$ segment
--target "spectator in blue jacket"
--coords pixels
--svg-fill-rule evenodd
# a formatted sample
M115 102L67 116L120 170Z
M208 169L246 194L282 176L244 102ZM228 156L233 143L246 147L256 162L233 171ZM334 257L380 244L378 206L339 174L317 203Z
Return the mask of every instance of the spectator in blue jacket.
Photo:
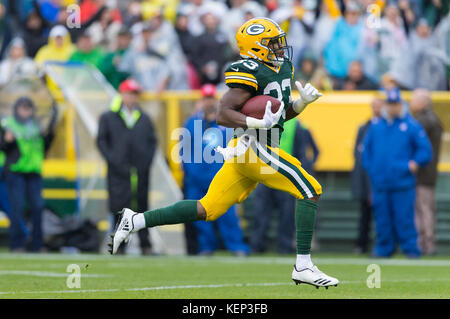
M362 154L363 166L371 179L373 206L376 230L376 240L373 253L373 257L390 257L395 251L397 242L407 257L419 257L418 238L414 222L414 212L416 177L418 169L428 164L432 157L432 148L426 133L421 125L408 113L407 105L402 102L399 89L395 88L387 91L386 103L380 119L373 121L364 139L363 145L364 149Z
M215 87L211 84L207 84L202 87L202 98L200 102L200 110L189 118L184 126L190 132L190 138L188 142L183 139L183 152L184 188L185 198L195 200L202 198L207 192L209 186L213 178L223 165L223 157L214 150L217 146L226 147L228 140L233 136L231 131L227 131L225 127L216 124L216 109L218 102L215 96ZM204 255L208 255L212 254L219 248L219 244L216 232L220 234L221 240L226 249L230 251L234 254L240 256L249 254L250 250L248 246L244 241L242 231L239 225L239 221L236 210L236 206L232 206L226 213L214 222L198 221L194 222L197 238L197 254ZM220 156L220 160L216 155Z
M357 49L361 40L361 34L364 27L364 22L361 17L361 13L359 5L356 2L352 1L347 4L344 14L344 17L337 21L330 39L325 48L323 54L325 67L329 74L336 79L344 79L348 74L350 63L357 58Z

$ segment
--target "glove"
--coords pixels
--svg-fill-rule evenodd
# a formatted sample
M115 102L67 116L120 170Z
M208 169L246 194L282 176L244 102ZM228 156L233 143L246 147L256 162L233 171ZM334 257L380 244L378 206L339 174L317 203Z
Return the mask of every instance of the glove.
M245 136L243 136L239 138L239 139L236 146L234 147L228 146L230 147L223 148L220 146L215 147L215 151L223 155L224 159L224 160L228 160L234 157L238 157L246 153L246 152L250 145L252 137L245 138Z
M298 113L299 114L304 110L307 105L313 102L323 95L314 87L309 83L307 83L304 88L301 83L298 81L296 81L295 84L300 94L300 98L294 101L293 106L294 111Z
M284 103L282 102L277 112L276 113L272 113L271 109L272 103L271 105L271 101L267 101L265 112L263 119L258 119L251 117L247 116L246 120L247 128L267 129L271 128L277 124L281 116L284 109Z

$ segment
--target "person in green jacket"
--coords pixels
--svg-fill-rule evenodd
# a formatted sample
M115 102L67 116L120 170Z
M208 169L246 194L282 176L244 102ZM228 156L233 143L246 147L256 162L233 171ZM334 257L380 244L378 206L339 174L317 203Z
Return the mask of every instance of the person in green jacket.
M87 31L78 38L76 45L76 49L73 53L69 59L69 61L78 62L83 62L89 64L98 69L99 69L104 55L101 49L92 43L91 35Z
M55 105L52 109L52 116L48 127L43 133L35 116L35 105L29 97L20 97L13 106L13 115L3 119L1 123L0 150L4 152L6 156L2 177L5 181L10 204L10 227L9 231L11 252L24 252L27 244L27 234L23 229L24 220L25 202L31 213L32 224L31 241L31 251L39 252L43 246L43 236L41 224L41 220L44 203L42 196L42 166L45 154L54 136L53 131L56 120L57 110Z
M116 50L108 53L104 56L101 62L100 70L111 85L117 90L120 84L129 77L129 73L119 71L118 67L125 52L126 52L130 45L132 37L128 27L122 27L118 34L116 45Z

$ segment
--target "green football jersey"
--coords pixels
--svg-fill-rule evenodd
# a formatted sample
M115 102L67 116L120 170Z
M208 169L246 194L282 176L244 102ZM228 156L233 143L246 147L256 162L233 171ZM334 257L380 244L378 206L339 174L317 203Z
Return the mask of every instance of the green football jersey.
M244 59L233 63L225 70L225 82L228 87L233 88L239 88L247 90L254 96L261 95L268 95L284 102L284 110L278 123L271 130L255 130L256 136L260 143L264 143L270 146L278 147L283 129L283 124L286 117L286 110L291 104L291 82L293 74L293 67L291 61L285 61L280 67L276 68L254 59Z

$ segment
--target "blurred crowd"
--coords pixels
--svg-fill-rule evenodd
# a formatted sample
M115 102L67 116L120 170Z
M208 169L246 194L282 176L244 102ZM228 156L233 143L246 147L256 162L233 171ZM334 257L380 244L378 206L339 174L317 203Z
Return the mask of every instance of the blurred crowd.
M450 75L450 27L449 0L375 0L144 0L0 0L0 86L5 85L16 75L35 74L46 61L70 61L87 63L100 70L115 88L127 77L133 77L146 90L157 92L168 90L198 89L205 83L223 86L223 71L227 64L239 58L234 38L237 28L248 19L259 16L269 17L279 23L288 34L288 43L292 46L296 80L308 81L321 90L369 90L394 85L403 89L412 90L419 87L431 90L448 90Z

